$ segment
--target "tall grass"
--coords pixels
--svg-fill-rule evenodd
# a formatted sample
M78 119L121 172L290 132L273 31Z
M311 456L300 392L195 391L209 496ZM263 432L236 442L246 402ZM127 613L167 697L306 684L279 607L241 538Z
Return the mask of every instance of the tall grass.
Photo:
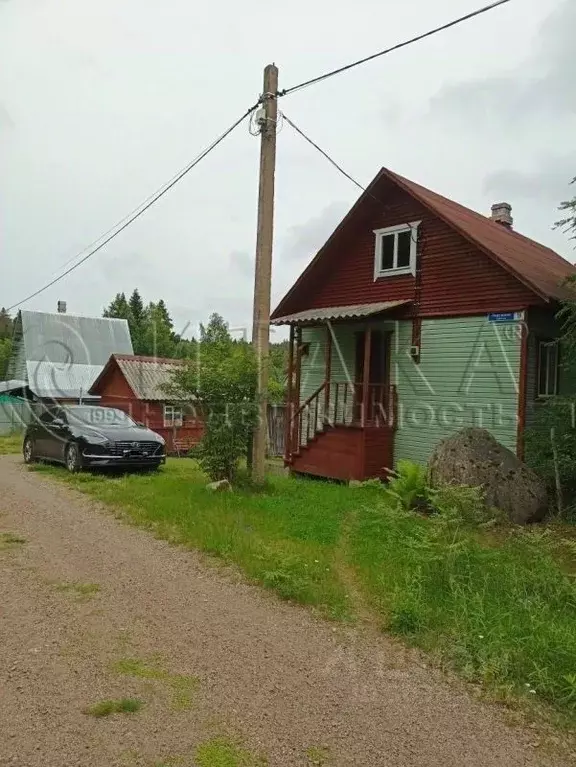
M23 433L15 432L8 435L0 435L0 455L15 454L22 452Z
M475 528L450 516L426 518L393 507L378 487L351 488L335 484L276 476L262 492L240 489L232 493L211 494L205 488L206 480L191 460L172 460L159 475L114 478L85 474L70 477L58 469L43 469L67 478L77 488L123 510L134 523L153 528L159 536L210 553L242 567L248 576L285 598L318 607L330 618L347 620L354 617L354 589L350 589L350 572L356 576L356 585L384 628L402 636L426 650L470 680L479 681L507 696L519 696L551 704L576 722L576 589L570 570L575 568L574 546L558 550L558 537L511 528L498 536L497 545L487 544Z

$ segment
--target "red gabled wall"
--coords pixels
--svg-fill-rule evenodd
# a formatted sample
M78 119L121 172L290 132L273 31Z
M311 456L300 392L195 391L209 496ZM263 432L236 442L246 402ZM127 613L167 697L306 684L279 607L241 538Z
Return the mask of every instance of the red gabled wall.
M520 310L541 301L536 294L408 194L387 179L383 179L374 193L382 203L369 198L338 237L328 246L316 265L312 266L308 277L279 308L282 315L307 309L396 300L410 300L419 303L419 314L424 316L474 314L496 311ZM406 275L374 279L375 229L421 220L418 237L418 276Z
M118 365L114 363L100 382L96 393L101 396L100 405L117 408L127 413L136 421L142 423L165 438L167 452L176 452L176 448L173 443L175 438L180 443L188 448L198 443L202 438L204 431L204 425L202 419L192 414L185 414L183 425L176 428L164 426L164 403L156 401L145 401L137 399Z

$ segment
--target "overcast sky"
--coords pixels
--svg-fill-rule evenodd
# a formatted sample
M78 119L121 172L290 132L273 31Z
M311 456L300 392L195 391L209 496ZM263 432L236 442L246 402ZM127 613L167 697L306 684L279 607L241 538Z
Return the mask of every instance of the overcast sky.
M12 305L56 274L67 260L118 221L182 167L257 99L265 63L276 61L282 88L404 39L479 7L481 0L387 0L357 0L352 4L324 0L271 3L258 0L201 4L171 0L0 0L0 158L1 262L0 305ZM576 192L568 183L576 173L576 95L575 0L517 0L455 29L283 99L280 107L354 176L366 184L383 165L486 214L494 201L511 202L516 228L576 260L572 242L553 228L559 202ZM133 226L63 281L26 305L29 309L54 310L58 299L67 300L70 313L99 314L115 293L139 287L145 300L165 299L179 327L219 311L234 325L250 324L259 142L244 125ZM284 293L356 198L357 190L286 125L279 136L273 304Z

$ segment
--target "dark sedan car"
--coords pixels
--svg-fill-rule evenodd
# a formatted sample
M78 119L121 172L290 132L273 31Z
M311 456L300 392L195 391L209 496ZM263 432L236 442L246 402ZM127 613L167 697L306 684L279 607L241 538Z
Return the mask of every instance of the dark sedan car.
M26 464L39 460L46 460L64 464L71 473L90 467L104 467L128 469L155 469L165 462L165 444L163 438L151 430L138 424L121 410L98 406L75 405L48 408L28 426L23 443L23 453Z

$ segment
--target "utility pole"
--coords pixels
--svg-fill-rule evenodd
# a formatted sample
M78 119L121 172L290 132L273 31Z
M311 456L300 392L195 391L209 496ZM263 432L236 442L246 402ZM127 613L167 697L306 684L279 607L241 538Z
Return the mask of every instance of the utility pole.
M278 88L278 68L272 63L264 69L263 96L263 107L257 114L261 137L260 171L259 180L258 214L255 271L252 343L255 351L258 373L257 388L258 408L258 422L255 428L252 449L252 478L257 483L264 483L267 436L267 425L269 346L274 207L277 120L278 108L276 95Z

